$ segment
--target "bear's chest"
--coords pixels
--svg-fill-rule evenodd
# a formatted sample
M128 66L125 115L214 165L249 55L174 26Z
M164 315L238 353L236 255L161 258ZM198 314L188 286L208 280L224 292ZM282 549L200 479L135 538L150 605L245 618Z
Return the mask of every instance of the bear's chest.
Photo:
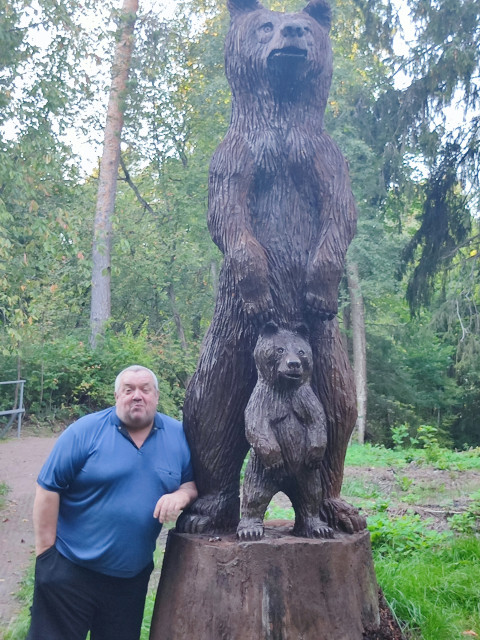
M249 195L249 213L255 235L265 246L275 247L277 239L283 240L277 247L288 246L288 253L291 255L310 247L317 234L320 222L321 201L317 171L318 146L315 140L307 136L306 131L299 127L292 127L287 130L275 129L258 130L250 133L248 143L253 161L253 178ZM284 243L285 237L289 239L288 245Z
M281 418L272 422L272 429L279 444L281 449L283 458L287 465L292 469L303 463L306 451L306 429L291 407L286 408Z

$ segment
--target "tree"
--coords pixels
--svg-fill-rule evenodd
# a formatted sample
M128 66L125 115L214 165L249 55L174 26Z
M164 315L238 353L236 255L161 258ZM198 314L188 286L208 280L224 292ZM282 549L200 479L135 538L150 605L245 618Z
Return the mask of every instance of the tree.
M357 402L357 410L358 414L357 418L356 427L357 438L359 443L364 444L365 439L367 412L367 358L364 301L361 290L357 263L351 260L347 260L347 270L348 288L350 299L350 310L352 322L353 367L355 379Z
M100 167L97 201L94 225L92 256L92 283L90 325L90 345L95 348L97 340L111 314L111 262L112 220L115 204L117 177L120 158L121 137L123 125L124 102L133 49L133 35L138 9L138 0L124 0L119 19L119 28L111 74L112 80L108 105L102 157Z

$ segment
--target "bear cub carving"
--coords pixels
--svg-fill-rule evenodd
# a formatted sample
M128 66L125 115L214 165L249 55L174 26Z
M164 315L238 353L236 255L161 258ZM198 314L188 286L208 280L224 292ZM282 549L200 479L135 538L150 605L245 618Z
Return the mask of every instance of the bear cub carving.
M251 455L246 467L242 503L242 517L237 529L237 538L241 540L258 540L264 534L263 517L270 501L277 492L282 491L290 498L295 512L294 535L311 538L318 537L328 538L333 537L333 532L319 516L322 499L322 489L320 466L325 452L327 441L326 419L323 407L310 385L312 366L312 351L307 340L306 329L303 325L293 330L278 328L274 323L268 323L261 332L255 348L254 356L258 374L258 380L245 410L246 435L251 447Z

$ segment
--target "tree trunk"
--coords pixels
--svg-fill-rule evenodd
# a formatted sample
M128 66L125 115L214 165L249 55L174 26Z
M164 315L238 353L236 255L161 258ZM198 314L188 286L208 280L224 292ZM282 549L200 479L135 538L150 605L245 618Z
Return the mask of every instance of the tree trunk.
M233 640L358 640L362 638L386 638L391 636L377 634L380 623L377 587L368 532L351 535L335 533L335 539L312 539L293 537L287 521L270 521L263 540L238 543L233 534L214 537L169 532L151 627L150 640L184 640L189 637L198 640L224 639Z
M180 315L177 308L176 301L175 292L172 284L170 283L168 287L168 294L171 308L177 332L182 349L186 353L188 349L182 322Z
M365 436L367 409L367 377L366 354L365 319L363 298L360 286L357 263L348 260L347 267L348 285L351 304L351 318L353 353L353 366L355 378L357 401L357 408L358 414L356 427L358 442L363 445Z
M90 345L95 348L97 340L111 314L111 294L110 287L111 265L112 221L115 203L118 168L120 157L121 134L123 126L124 99L134 43L133 34L138 8L138 0L124 0L120 15L121 22L112 67L112 80L108 106L99 178L93 240L92 259L92 290L90 324Z

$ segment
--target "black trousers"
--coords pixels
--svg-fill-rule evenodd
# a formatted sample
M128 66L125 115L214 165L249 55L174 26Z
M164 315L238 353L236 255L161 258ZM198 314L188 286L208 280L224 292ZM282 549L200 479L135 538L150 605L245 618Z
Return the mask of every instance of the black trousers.
M60 554L54 546L38 556L36 561L34 595L31 611L31 625L27 640L85 640L90 629L91 640L139 640L143 614L149 579L153 566L153 562L134 578L120 578L108 576L76 565Z

